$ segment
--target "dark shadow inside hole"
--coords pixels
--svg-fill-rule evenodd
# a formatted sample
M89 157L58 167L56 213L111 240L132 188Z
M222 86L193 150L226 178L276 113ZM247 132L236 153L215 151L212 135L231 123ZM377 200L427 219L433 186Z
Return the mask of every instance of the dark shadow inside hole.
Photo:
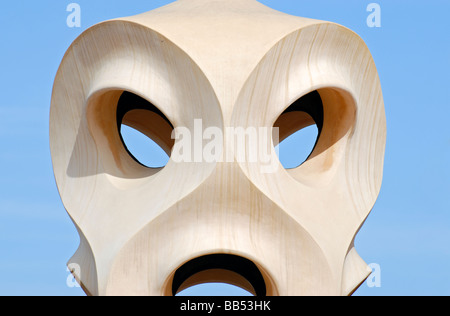
M284 111L282 115L287 113L299 111L304 112L310 115L314 121L317 126L319 131L319 135L323 128L324 118L324 112L322 99L318 91L314 91L302 97L296 101Z
M172 128L174 128L172 124L160 110L154 105L148 101L139 96L126 91L122 93L122 94L118 102L117 111L117 125L119 129L122 123L125 114L133 110L147 110L153 112L157 114L163 118Z

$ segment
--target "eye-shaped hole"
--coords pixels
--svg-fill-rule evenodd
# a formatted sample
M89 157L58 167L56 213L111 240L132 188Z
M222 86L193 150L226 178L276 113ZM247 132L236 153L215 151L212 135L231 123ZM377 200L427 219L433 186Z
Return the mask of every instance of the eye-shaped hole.
M279 128L279 136L278 143L274 140L279 158L281 163L285 169L293 169L298 167L308 160L317 145L323 126L324 116L323 103L318 91L314 91L299 99L284 111L277 120L274 125L275 128Z
M130 157L143 166L150 168L162 168L168 163L174 142L171 138L174 127L164 114L150 102L134 94L128 92L124 92L119 99L117 109L117 123L118 129L123 145Z

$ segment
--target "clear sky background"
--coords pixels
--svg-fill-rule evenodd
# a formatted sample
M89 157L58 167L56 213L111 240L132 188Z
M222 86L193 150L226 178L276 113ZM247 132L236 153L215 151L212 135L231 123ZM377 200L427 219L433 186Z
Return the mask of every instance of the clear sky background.
M356 240L357 250L366 262L379 264L381 271L381 287L370 288L364 283L355 295L450 295L450 60L450 0L261 0L268 6L291 14L336 22L352 29L364 39L372 53L380 75L384 95L388 127L388 134L383 187L376 205ZM166 0L66 0L16 1L3 2L0 11L0 223L0 295L83 295L81 288L67 286L68 273L65 264L78 247L78 235L60 200L53 175L48 137L50 99L54 77L63 56L72 41L90 26L108 19L137 14L171 2ZM66 24L67 15L66 6L75 1L81 6L81 28L69 28ZM381 28L369 28L365 22L369 13L365 9L372 1L381 5ZM191 293L214 294L214 287L206 287Z

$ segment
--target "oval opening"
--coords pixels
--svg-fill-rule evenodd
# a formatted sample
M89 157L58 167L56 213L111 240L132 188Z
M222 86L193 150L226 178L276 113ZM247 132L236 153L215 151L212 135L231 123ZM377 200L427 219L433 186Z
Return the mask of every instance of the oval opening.
M167 118L156 106L144 99L136 95L129 92L123 92L119 100L117 108L117 122L119 134L123 144L130 157L143 166L149 168L161 168L167 165L174 142L171 138L173 126Z
M285 169L293 169L298 167L308 160L317 145L323 126L324 116L323 103L318 91L314 91L297 100L283 112L275 122L274 127L279 129L279 138L277 143L275 139L276 151L280 161Z

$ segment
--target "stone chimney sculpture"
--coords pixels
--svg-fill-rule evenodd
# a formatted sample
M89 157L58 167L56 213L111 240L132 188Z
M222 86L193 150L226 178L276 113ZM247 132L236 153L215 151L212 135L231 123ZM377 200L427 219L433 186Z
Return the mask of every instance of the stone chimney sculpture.
M372 56L362 39L350 30L337 24L293 16L273 10L254 0L179 0L168 5L140 15L103 22L88 29L69 48L56 75L51 103L50 142L55 177L62 201L80 236L79 248L69 262L69 266L78 265L72 272L88 295L173 295L192 285L210 282L231 283L260 296L329 295L351 295L371 273L354 248L355 237L372 209L381 189L386 135L386 122L380 81ZM178 136L180 128L194 133L199 121L204 135L209 128L223 131L220 159L197 159L194 147L193 160L175 158L175 147L183 140ZM320 135L311 154L298 168L284 169L277 156L274 146L294 132L315 123ZM164 168L148 168L136 161L123 142L120 125L129 125L151 138L172 157ZM242 160L237 158L233 138L226 129L266 128L278 135L265 141L275 168L265 170L259 161L246 161L262 142L246 145Z

